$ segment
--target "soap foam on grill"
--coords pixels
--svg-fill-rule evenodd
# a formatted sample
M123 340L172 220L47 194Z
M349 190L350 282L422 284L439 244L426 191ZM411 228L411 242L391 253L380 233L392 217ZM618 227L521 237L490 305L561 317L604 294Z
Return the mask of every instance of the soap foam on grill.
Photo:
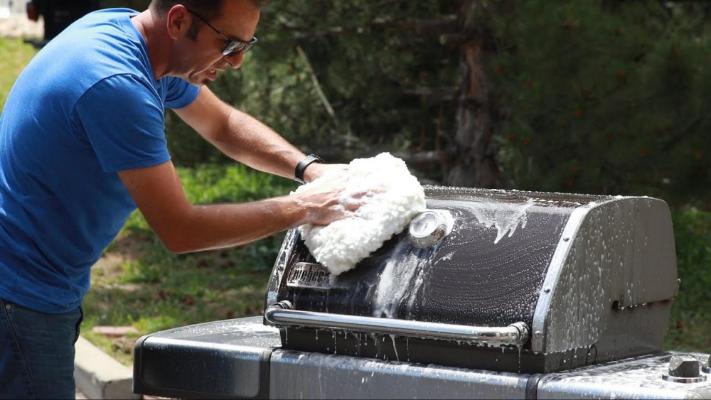
M388 153L382 153L375 157L364 159L355 159L337 176L325 176L318 179L338 179L345 180L346 184L341 201L344 205L354 201L353 196L367 191L367 200L352 216L333 222L327 226L303 225L299 229L307 247L318 262L325 266L334 275L338 275L355 267L357 263L381 247L384 242L403 229L415 215L426 209L424 190L415 177L410 174L404 162ZM308 184L297 188L297 193L308 188Z

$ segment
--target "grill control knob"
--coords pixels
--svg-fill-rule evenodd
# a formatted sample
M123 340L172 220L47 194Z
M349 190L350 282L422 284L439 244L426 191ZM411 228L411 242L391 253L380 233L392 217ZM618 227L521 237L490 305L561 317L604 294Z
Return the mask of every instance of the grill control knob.
M453 219L450 213L444 210L426 210L414 218L409 225L409 236L413 244L419 248L426 248L432 246L441 240L450 233L453 225Z
M669 363L668 372L662 376L664 380L680 383L692 383L701 382L706 380L706 376L701 374L701 362L695 357L679 355L673 355Z

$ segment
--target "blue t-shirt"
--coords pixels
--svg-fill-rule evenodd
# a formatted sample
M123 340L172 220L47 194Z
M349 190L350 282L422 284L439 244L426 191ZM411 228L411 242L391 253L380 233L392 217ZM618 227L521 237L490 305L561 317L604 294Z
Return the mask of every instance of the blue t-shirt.
M125 9L110 9L91 13L74 23L39 52L22 73L11 90L0 118L0 298L46 313L62 313L78 308L90 284L90 268L100 257L104 248L112 241L136 206L116 172L123 170L154 166L170 160L164 132L164 108L179 108L189 105L198 95L199 88L180 79L170 77L154 80L145 41L129 20L137 11Z

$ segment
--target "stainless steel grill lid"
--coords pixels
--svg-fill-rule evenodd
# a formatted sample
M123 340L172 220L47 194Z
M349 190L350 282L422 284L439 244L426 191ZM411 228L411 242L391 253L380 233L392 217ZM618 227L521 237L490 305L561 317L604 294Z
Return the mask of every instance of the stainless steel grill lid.
M266 322L281 327L283 348L458 366L528 372L547 372L658 351L668 322L670 303L677 287L673 236L668 208L662 200L642 197L615 197L436 187L426 187L428 211L413 220L409 227L352 270L335 277L313 259L295 229L288 233L273 269L266 298Z

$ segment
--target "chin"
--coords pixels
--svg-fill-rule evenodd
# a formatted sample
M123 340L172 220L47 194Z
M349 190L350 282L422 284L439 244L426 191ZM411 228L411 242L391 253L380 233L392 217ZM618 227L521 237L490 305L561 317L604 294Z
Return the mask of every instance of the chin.
M207 80L205 76L201 76L197 75L199 76L190 76L184 79L187 81L192 84L199 85L206 84Z
M190 82L197 85L206 85L213 82L216 78L216 76L210 76L210 74L200 73L191 78Z
M202 85L208 83L209 81L206 73L200 72L196 72L198 73L192 73L185 76L182 78L192 84L198 85Z

